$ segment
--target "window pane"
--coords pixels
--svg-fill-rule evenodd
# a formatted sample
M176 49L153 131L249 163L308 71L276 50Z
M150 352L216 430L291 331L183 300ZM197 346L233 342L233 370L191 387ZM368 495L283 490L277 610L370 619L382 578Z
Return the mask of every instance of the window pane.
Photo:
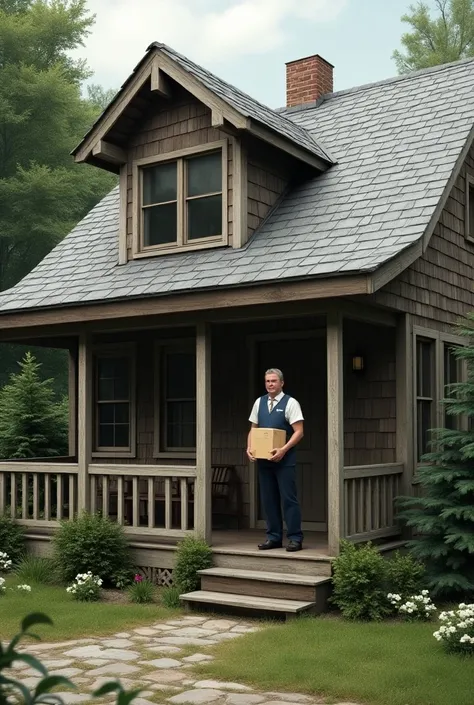
M167 201L176 200L177 194L177 164L174 162L143 169L143 205L147 205L166 202Z
M456 358L453 346L445 344L444 347L444 395L445 399L451 398L455 398L455 393L450 389L449 385L454 384L461 381L460 365L460 361ZM461 428L461 417L450 414L447 413L447 409L445 405L444 410L444 427L452 430Z
M167 399L195 399L196 393L196 358L194 353L178 352L173 353L168 353L166 357L166 371L167 375L166 384L166 395Z
M217 152L187 160L187 196L195 196L209 193L222 192L222 152Z
M422 341L418 341L417 348L417 396L422 397L432 397L433 395L432 383L433 379L432 371L433 349L433 344L430 342Z
M129 403L119 403L114 405L114 422L117 424L129 423Z
M177 207L176 203L166 204L167 205L149 207L143 210L144 218L144 246L149 246L175 243L177 239Z
M417 426L418 424L417 432L418 440L417 444L418 450L418 460L421 460L421 457L430 450L428 446L430 439L430 435L429 430L433 427L432 420L432 401L419 401L417 403Z
M213 196L190 200L187 202L188 210L188 239L190 240L216 236L222 234L222 195Z
M111 401L115 399L121 399L128 400L129 396L130 376L130 360L125 357L117 358L106 357L98 359L97 363L98 385L98 401Z
M119 424L114 426L114 431L115 429L114 447L120 447L125 448L129 447L129 424Z
M104 404L100 404L98 408L98 416L100 424L114 424L114 403L106 403Z
M166 446L169 448L194 448L196 444L196 406L194 401L184 402L168 402L167 407Z
M110 424L99 424L98 443L98 447L114 447L114 426Z

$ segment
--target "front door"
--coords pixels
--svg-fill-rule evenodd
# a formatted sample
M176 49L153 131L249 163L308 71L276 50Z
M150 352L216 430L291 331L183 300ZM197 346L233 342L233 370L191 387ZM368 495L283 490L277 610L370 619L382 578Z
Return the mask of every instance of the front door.
M303 333L255 340L254 390L256 397L265 393L264 380L265 371L270 368L277 368L283 371L285 379L284 391L300 402L304 418L304 437L297 447L297 477L298 495L302 511L303 529L323 531L327 529L327 483L326 460L327 417L326 390L326 348L324 336L318 334L310 335ZM256 503L257 513L257 526L264 526L263 516L259 499ZM258 486L257 472L254 478Z

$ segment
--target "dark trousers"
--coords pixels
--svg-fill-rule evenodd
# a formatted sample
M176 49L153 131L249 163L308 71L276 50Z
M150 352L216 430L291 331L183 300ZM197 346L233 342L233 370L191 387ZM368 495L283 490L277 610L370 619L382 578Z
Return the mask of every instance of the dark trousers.
M302 542L303 538L301 527L301 511L297 497L296 484L296 467L278 463L271 463L259 461L258 466L259 474L260 494L266 520L268 541L282 542L283 532L283 525L281 508L283 504L283 514L287 529L287 536L290 541Z

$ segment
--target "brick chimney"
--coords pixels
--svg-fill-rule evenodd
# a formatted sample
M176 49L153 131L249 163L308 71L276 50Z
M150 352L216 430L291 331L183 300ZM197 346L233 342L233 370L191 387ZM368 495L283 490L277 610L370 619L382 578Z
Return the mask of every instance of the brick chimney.
M320 96L333 91L333 65L328 62L320 56L318 54L286 63L286 85L287 107L292 107L315 102Z

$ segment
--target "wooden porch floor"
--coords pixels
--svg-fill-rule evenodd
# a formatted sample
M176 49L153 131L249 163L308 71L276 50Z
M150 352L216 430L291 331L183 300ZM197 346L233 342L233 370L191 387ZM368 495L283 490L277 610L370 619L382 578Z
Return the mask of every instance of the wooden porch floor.
M295 553L290 553L285 551L286 539L281 549L273 549L270 551L259 551L258 544L265 540L265 531L261 529L256 530L214 530L212 533L212 547L215 552L221 552L244 553L247 555L250 553L258 555L263 558L270 555L274 556L297 559L316 560L329 557L328 548L327 534L323 532L305 531L304 536L303 550Z

